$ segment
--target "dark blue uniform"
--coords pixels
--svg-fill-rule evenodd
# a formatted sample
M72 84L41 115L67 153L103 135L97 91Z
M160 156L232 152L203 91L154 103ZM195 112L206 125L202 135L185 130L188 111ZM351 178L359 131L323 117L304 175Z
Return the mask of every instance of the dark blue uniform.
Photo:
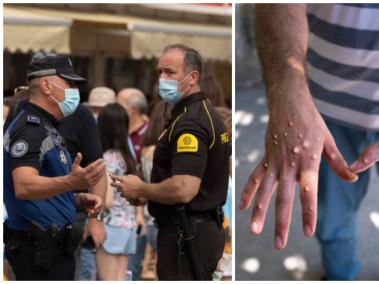
M15 197L15 192L11 173L16 168L22 166L27 166L35 168L39 171L39 176L54 177L67 175L70 173L72 164L70 156L66 150L64 140L55 129L58 123L53 116L41 108L28 102L25 107L18 115L10 125L4 135L4 199L8 215L7 225L12 229L17 230L26 230L31 221L35 221L45 228L49 228L52 223L57 224L61 229L64 225L75 223L76 216L75 201L74 196L72 192L63 193L43 200L20 200Z

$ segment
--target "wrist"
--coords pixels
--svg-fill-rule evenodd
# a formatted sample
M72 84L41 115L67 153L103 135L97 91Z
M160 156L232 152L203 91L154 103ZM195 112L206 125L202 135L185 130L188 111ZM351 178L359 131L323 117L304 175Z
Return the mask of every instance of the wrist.
M88 217L88 222L91 223L103 223L104 215L103 211L100 211L97 215L91 216Z
M143 198L148 199L149 192L151 185L151 184L146 183L142 181L138 192L139 192L139 198Z

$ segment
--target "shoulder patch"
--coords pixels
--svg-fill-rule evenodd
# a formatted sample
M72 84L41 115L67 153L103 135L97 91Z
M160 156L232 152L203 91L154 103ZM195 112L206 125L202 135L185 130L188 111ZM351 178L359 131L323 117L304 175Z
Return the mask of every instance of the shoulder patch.
M229 141L229 137L227 132L223 133L221 135L221 143L224 144L228 143Z
M197 152L198 150L198 139L193 135L188 133L184 133L178 138L177 143L177 152Z
M17 158L24 156L27 152L29 147L27 142L23 140L17 140L13 145L10 152L12 157Z
M32 124L34 124L39 125L40 123L40 118L36 115L31 115L33 114L27 116L27 123Z

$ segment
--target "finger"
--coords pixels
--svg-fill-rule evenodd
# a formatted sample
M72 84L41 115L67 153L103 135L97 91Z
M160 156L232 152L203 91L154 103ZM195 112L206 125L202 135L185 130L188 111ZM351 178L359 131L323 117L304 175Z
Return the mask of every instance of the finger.
M104 164L104 163L103 159L97 159L97 160L93 162L86 167L85 166L85 171L89 173L90 172L94 171L95 169L103 164Z
M105 174L106 165L103 163L101 163L96 166L97 167L92 167L88 166L85 170L88 177L94 177L96 176Z
M80 164L82 160L82 154L79 152L78 152L74 161L72 165L72 167L80 166Z
M360 156L350 167L351 170L356 173L359 173L364 171L371 167L375 162L379 161L379 142L368 147Z
M122 184L118 182L111 182L111 186L115 187L117 191L118 191L118 190L123 188Z
M342 179L348 182L355 182L358 178L358 176L350 170L347 163L344 159L342 155L339 151L334 141L333 137L329 136L329 137L325 139L324 145L323 154L327 161L329 165L336 174L338 176Z
M103 177L105 173L106 168L105 164L104 164L99 167L98 167L91 172L89 173L87 173L87 178L94 182L96 181L96 183L100 181Z
M103 204L101 199L99 197L96 201L96 203L94 207L94 211L98 212L99 211L100 211L102 207L102 203Z
M277 184L277 178L275 174L267 172L263 178L261 183L258 188L254 208L253 207L252 222L251 229L252 233L257 234L261 233L264 223L266 214L272 194Z
M265 169L263 166L263 159L259 164L254 170L249 177L249 178L243 190L241 198L240 207L241 210L245 210L250 207L250 205L257 189L264 175Z
M118 181L122 183L124 180L124 176L118 176L111 174L109 174L109 175L113 181Z
M279 185L276 197L275 212L275 235L274 244L276 249L282 249L286 246L288 238L288 234L291 221L293 203L295 195L296 177L295 172L289 174L282 174L279 180Z
M318 170L310 169L303 171L300 175L300 195L302 212L303 230L305 236L310 237L314 235L316 227L317 217L317 202L318 180Z

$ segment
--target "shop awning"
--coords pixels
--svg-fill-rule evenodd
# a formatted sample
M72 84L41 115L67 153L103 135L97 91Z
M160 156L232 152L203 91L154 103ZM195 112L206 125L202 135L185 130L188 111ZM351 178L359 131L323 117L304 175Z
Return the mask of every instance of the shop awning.
M4 5L4 48L11 51L20 50L24 52L30 50L34 51L39 50L54 51L60 53L92 53L98 51L108 55L127 55L134 59L158 57L166 45L174 43L182 43L197 49L205 59L232 61L232 32L230 26L200 24L147 19L122 15L73 11L61 9L46 9L15 5Z
M20 51L25 53L31 51L37 51L41 50L46 51L53 51L59 53L70 53L70 28L72 24L71 20L67 18L62 18L50 17L37 13L31 13L26 10L10 6L3 6L3 42L4 48L11 52Z

